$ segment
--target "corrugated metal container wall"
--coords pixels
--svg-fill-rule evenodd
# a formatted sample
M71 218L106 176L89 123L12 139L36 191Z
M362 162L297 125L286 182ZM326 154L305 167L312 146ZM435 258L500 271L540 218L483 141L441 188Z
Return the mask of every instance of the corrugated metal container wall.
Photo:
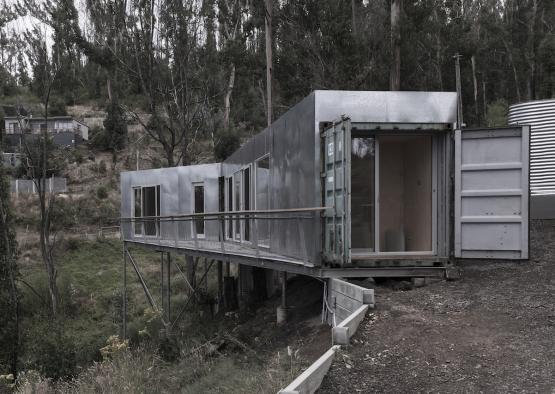
M555 195L555 100L541 100L511 105L509 110L508 121L509 125L531 125L530 155L530 189L531 195Z

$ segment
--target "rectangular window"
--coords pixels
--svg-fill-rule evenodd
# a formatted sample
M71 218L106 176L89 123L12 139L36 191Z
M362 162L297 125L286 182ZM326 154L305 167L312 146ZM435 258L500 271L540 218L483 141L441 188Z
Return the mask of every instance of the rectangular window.
M270 210L270 157L266 156L258 160L255 167L255 185L256 189L255 196L255 210ZM269 246L270 225L270 221L267 219L268 215L262 214L263 219L257 219L256 224L256 229L258 237L258 241L261 246Z
M204 185L202 183L193 185L193 189L194 211L195 214L202 214L205 212L204 205ZM204 217L195 217L194 222L195 229L197 237L202 238L205 236L205 221Z
M234 178L230 177L227 180L227 211L233 211L233 179ZM226 222L227 226L227 238L232 239L233 237L233 221L229 216Z
M134 209L133 216L135 219L133 223L134 225L134 235L143 235L143 224L140 218L142 218L142 209L141 188L133 188L134 202Z
M155 186L141 187L133 188L134 204L133 202L134 218L136 219L134 229L135 235L158 236L160 232L160 185Z
M251 210L251 170L249 166L243 170L243 210L247 211ZM244 216L243 235L243 241L250 241L250 216L246 215Z
M223 177L219 177L218 180L218 193L219 191L218 198L218 206L219 212L223 212L226 210L225 207L225 178ZM219 232L219 239L221 240L225 237L225 233L226 229L225 222L221 216L218 222L221 226L221 230Z
M234 211L241 211L241 172L237 172L234 176L234 190L233 188ZM234 235L234 239L239 240L241 239L241 220L233 220Z

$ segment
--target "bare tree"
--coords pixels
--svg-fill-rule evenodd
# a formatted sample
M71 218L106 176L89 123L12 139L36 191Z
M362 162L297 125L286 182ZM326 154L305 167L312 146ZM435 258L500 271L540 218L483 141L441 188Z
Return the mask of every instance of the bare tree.
M391 32L390 32L392 60L391 59L390 76L390 90L395 91L400 90L401 70L401 53L400 49L401 39L401 28L400 23L402 8L402 0L391 0Z
M273 7L272 0L265 0L265 36L266 58L266 83L267 91L266 95L267 113L267 122L268 128L271 124L273 119L273 108L272 85L273 52L272 54L273 46L272 29Z
M25 156L23 162L27 175L33 180L38 198L40 217L39 239L42 260L47 276L51 310L53 316L57 316L59 296L57 285L57 270L53 253L55 242L55 237L52 233L52 217L55 195L51 189L48 174L52 169L50 159L52 151L48 133L49 104L53 85L59 72L55 63L48 61L44 37L37 36L35 40L35 51L42 52L30 60L41 59L40 67L35 67L35 71L41 71L44 90L41 99L44 112L44 125L38 135L32 134L22 116L19 116L19 127L22 133L21 141Z

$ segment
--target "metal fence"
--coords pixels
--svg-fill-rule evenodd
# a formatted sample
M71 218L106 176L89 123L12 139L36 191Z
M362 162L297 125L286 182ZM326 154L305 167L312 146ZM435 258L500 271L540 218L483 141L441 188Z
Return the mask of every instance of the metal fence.
M22 179L16 179L10 181L10 185L11 193L17 197L21 194L33 194L37 193L36 184L34 180ZM67 192L67 179L60 177L50 177L45 180L45 189L50 193L63 193Z

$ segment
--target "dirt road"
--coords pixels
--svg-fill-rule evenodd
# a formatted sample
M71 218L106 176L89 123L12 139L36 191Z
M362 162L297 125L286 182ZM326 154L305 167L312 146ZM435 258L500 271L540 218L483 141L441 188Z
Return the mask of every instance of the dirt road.
M543 221L533 223L531 246L532 257L529 262L511 263L476 262L463 266L463 277L459 281L434 283L408 291L396 291L388 287L377 287L376 292L376 310L368 314L354 338L353 344L339 353L319 392L326 393L387 392L392 393L427 392L447 393L488 392L528 392L555 393L555 260L555 222Z

